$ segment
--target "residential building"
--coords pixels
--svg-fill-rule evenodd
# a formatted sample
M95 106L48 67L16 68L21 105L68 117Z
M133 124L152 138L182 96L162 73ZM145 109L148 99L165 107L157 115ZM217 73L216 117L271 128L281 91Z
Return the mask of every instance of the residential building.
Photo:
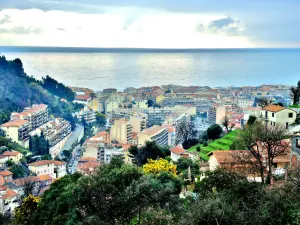
M274 126L277 124L283 125L284 126L285 126L287 130L291 124L295 123L297 114L294 110L280 106L276 105L271 105L264 107L261 111L261 117L264 121L272 126Z
M104 146L99 148L98 157L98 161L101 163L110 163L112 158L116 156L119 156L123 158L124 160L125 156L125 155L122 148L117 148L111 145L106 145Z
M177 161L181 158L183 157L184 158L188 158L193 160L194 161L198 159L199 159L198 153L197 152L195 153L189 152L185 150L181 147L180 146L176 146L176 147L170 149L171 153L171 157L172 161L176 162Z
M6 162L8 160L12 160L13 162L18 163L20 162L20 160L23 156L20 152L14 151L5 151L2 155L2 156L6 156L7 158Z
M0 213L4 215L12 215L16 207L18 207L20 204L19 198L19 194L16 192L12 190L5 187L6 186L1 186L0 189Z
M119 108L119 103L117 102L108 101L107 103L106 101L105 108L105 113L108 113L113 111Z
M53 160L42 160L32 163L28 164L29 166L29 170L34 173L38 175L36 176L45 175L49 175L53 178L59 178L64 176L67 174L66 167L66 162L59 161Z
M240 159L243 158L251 160L255 163L255 160L249 152L248 150L231 150L225 151L213 151L207 155L210 156L209 163L209 169L212 171L218 168L223 168L233 170L239 174L245 176L250 180L252 180L260 182L261 180L259 172L257 169L257 166L253 166L253 163L251 164L246 161ZM286 152L274 158L274 169L273 174L284 174L286 170L291 166L291 162L292 156L290 149L288 148ZM267 173L267 161L265 163L266 157L264 153L262 161L265 166L264 173Z
M77 120L82 121L84 119L87 124L95 123L96 121L96 112L92 110L87 107L83 107L85 108L78 112L77 111L74 115L79 119Z
M7 156L0 155L0 168L2 168L6 166L6 163L9 159L9 157Z
M140 109L144 109L148 108L147 101L145 100L139 100L135 102L135 107Z
M102 102L98 99L94 98L96 99L91 100L88 104L88 107L92 110L96 112L103 112L104 110L104 108Z
M0 128L4 131L7 138L11 138L12 140L13 141L21 145L26 148L29 147L29 133L31 130L30 122L26 120L20 119L16 120L13 120L1 125Z
M154 126L149 128L148 128L137 134L138 138L138 146L140 147L146 144L146 142L150 141L154 141L159 145L163 146L167 146L168 144L168 130L165 128L161 126Z
M84 105L88 105L88 104L92 99L90 95L88 94L85 94L81 95L76 95L74 100L72 101L75 103L83 104Z
M222 124L222 122L224 118L226 115L226 109L224 105L221 105L217 106L213 106L209 108L208 115L208 119L211 124Z
M109 94L109 95L117 92L117 89L113 88L105 88L107 89L103 89L103 93L105 94Z
M104 144L108 144L111 143L110 136L110 134L105 131L101 131L103 132L100 132L94 136L86 140L82 146L82 157L86 158L90 158L90 157L98 159L98 151L100 147L100 146L104 146Z
M44 124L49 121L49 110L47 105L43 104L38 104L40 105L33 105L33 106L29 108L25 108L25 110L19 113L14 112L14 113L11 114L11 120L27 120L30 124L31 129L35 129L40 126Z
M145 114L140 114L136 113L132 116L130 116L130 123L132 127L132 132L139 132L145 129L146 129L147 119L147 115Z
M132 126L129 121L130 120L124 119L114 120L114 125L111 126L110 134L111 136L111 141L115 141L121 144L123 144L130 143L132 139Z
M31 136L37 135L40 136L42 132L43 133L50 146L49 154L51 154L52 158L55 158L64 146L64 145L70 136L72 132L71 130L72 128L70 122L61 118L55 118L54 120L50 121L38 128L31 132Z
M76 170L81 173L85 175L89 175L94 174L96 173L97 169L100 165L100 162L96 161L89 161L82 163L78 163Z
M3 170L1 171L0 172L0 176L3 178L4 182L5 183L11 181L13 177L12 178L13 173L7 170Z

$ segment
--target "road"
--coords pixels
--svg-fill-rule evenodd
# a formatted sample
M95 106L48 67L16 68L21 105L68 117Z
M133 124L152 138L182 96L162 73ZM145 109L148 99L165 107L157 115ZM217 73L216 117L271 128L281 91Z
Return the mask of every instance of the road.
M61 151L58 155L58 156L60 159L64 157L62 154L63 151L65 150L69 150L71 149L73 144L79 142L77 141L81 141L77 139L80 137L82 130L83 132L84 127L82 125L78 124L76 124L76 128L72 133L68 140L66 142L62 150Z
M81 155L81 146L79 145L77 145L73 150L71 158L68 165L68 172L72 174L76 171L76 168Z

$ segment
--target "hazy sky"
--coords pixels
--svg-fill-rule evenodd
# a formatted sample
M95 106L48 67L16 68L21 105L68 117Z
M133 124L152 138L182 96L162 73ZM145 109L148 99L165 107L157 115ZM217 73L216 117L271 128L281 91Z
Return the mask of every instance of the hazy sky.
M150 48L219 48L262 47L300 47L300 0L0 0L0 45L52 46L97 47L127 47Z

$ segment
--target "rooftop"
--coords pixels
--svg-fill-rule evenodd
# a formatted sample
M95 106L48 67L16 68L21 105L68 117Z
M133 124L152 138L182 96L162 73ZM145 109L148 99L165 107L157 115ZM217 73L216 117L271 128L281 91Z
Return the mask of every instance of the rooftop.
M5 199L14 197L18 195L18 193L12 190L8 189L4 195L3 194L2 199Z
M182 148L178 146L175 147L170 149L170 151L174 153L179 155L185 152L186 151Z
M6 151L1 155L6 156L16 156L22 153L15 151Z
M39 161L28 164L30 166L41 166L51 164L57 165L58 166L66 164L66 162L59 161L55 160L43 160Z
M165 130L167 129L161 126L156 126L158 125L154 126L153 126L147 129L146 129L139 133L140 134L148 135L152 136L164 130Z
M2 170L4 171L0 171L0 175L3 176L9 176L13 174L13 173L7 170Z
M264 106L263 110L274 112L278 112L286 108L284 108L284 107L276 105L270 105L265 107Z
M1 125L1 127L20 127L24 125L30 123L26 120L18 119L20 120L16 120L10 121Z

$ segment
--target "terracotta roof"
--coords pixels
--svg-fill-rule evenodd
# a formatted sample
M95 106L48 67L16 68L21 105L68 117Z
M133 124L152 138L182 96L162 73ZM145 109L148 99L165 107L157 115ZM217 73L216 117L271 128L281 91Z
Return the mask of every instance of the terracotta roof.
M179 155L185 152L185 150L184 149L177 146L169 150L172 152Z
M276 105L270 105L265 107L264 106L263 110L274 112L278 112L286 108L284 108L284 107Z
M7 158L8 158L8 156L2 155L0 155L0 159Z
M22 153L15 151L6 151L1 155L6 156L16 156Z
M3 185L5 183L1 184L0 185L0 191L3 191L9 189L7 187ZM3 179L3 178L2 177L2 179Z
M93 157L83 157L79 159L80 162L85 161L85 162L92 161L97 161L97 159Z
M62 165L67 163L65 162L54 160L42 160L40 161L39 161L28 164L30 166L41 166L51 164L58 165Z
M123 150L127 150L133 145L129 144L122 144L122 145Z
M5 184L5 181L3 176L0 176L0 184L1 186Z
M5 199L14 197L18 195L18 193L12 190L8 189L4 195L3 194L2 199Z
M150 135L151 136L156 134L166 129L167 128L165 128L161 126L153 126L149 128L144 130L141 132L139 132L139 134L143 134Z
M20 186L22 186L28 183L35 182L39 181L39 178L36 176L30 176L26 177L13 180L12 182L17 185Z
M6 177L4 176L9 176L13 174L13 173L7 170L2 170L4 171L0 171L0 175Z
M38 176L39 180L42 181L46 181L51 180L52 182L52 177L50 175L46 174L44 175L42 175Z
M237 162L238 159L237 159L239 155L250 154L249 151L245 150L216 150L218 151L214 151L208 154L209 156L214 155L219 164L226 163L233 163Z
M30 122L26 121L28 120L24 120L20 119L21 120L16 120L10 121L1 125L1 127L20 127Z
M75 100L82 100L87 101L92 98L91 97L91 96L86 94L84 95L77 95L75 98Z

